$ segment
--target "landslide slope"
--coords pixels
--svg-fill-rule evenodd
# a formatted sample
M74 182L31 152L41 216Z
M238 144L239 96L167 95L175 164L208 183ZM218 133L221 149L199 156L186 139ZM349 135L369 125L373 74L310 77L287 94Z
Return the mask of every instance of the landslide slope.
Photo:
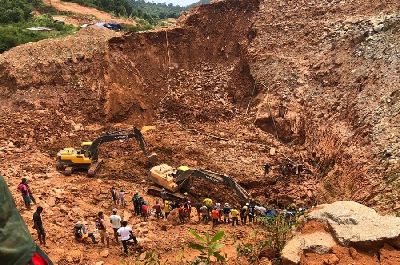
M398 56L399 4L395 1L340 1L249 1L227 0L200 7L182 17L176 28L117 36L110 32L90 32L63 40L47 41L15 48L0 57L0 84L1 131L6 146L12 140L23 149L38 150L51 156L66 144L78 145L80 140L89 139L122 123L124 127L156 124L158 129L146 136L150 145L159 155L159 161L177 165L184 163L233 175L259 200L286 205L295 202L300 204L339 199L352 199L388 209L396 206L398 144L399 128L395 124L399 119ZM122 151L120 143L106 147L102 155L108 159L100 176L134 177L143 180L149 165L137 154L130 154L136 147ZM289 163L303 164L307 171L298 176L286 167ZM263 178L261 166L266 160L272 164L272 172ZM382 151L392 149L392 158L383 158ZM287 114L279 115L280 106L287 106ZM277 155L269 155L270 147L278 148ZM6 153L2 155L8 161L15 158ZM196 191L202 195L208 192L208 188ZM71 41L76 44L71 47L67 45Z

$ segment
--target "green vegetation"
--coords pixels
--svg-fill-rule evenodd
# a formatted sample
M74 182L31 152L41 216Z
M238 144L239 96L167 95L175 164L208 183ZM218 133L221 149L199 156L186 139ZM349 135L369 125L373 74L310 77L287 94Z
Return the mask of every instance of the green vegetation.
M246 243L242 242L235 247L239 256L247 257L249 262L253 264L257 264L260 262L261 258L266 257L271 260L274 264L278 265L282 264L281 253L291 233L292 227L299 225L296 217L290 218L286 218L281 214L274 218L266 217L259 219L260 223L264 229L262 231L266 239L258 240L256 233L253 240Z
M152 25L155 25L161 20L169 18L175 18L179 17L180 13L185 10L185 7L175 6L171 4L159 3L149 3L142 0L63 0L69 2L74 2L83 5L97 8L97 9L112 13L117 16L126 17L133 17L143 19Z
M224 231L220 230L212 237L207 233L203 236L199 235L195 230L189 229L190 233L196 238L197 242L198 243L192 242L189 243L189 248L200 251L200 255L197 258L192 264L211 264L211 258L214 257L218 262L222 262L226 261L226 256L223 256L220 252L224 245L218 242L224 237Z
M75 31L75 27L53 22L55 21L48 15L37 16L35 18L32 14L34 9L44 11L53 11L45 7L44 8L42 1L38 0L0 0L0 53L18 45L43 39L67 35ZM26 30L31 27L47 27L52 29L52 31L38 31L40 32Z

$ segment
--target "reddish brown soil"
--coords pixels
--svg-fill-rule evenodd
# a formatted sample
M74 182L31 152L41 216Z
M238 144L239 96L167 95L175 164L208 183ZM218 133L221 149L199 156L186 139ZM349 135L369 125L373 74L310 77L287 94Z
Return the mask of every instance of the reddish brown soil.
M88 29L65 39L48 40L16 47L0 56L0 153L1 168L13 190L22 175L32 178L32 189L44 191L43 202L48 204L53 187L67 185L79 191L68 191L65 196L68 203L86 201L82 208L89 220L98 209L109 210L110 206L101 201L87 199L106 191L95 190L98 194L89 194L79 183L93 186L97 181L80 175L65 179L55 171L55 154L59 149L69 145L75 146L104 132L134 126L155 125L157 129L145 135L150 150L158 154L156 163L165 162L175 166L183 164L229 174L240 182L258 201L285 206L290 204L305 205L342 199L356 200L384 211L398 211L399 173L398 153L399 119L398 57L396 51L399 47L399 1L255 1L226 0L200 7L182 17L175 28L122 36L111 31ZM152 164L145 159L135 143L114 143L103 146L100 155L106 161L98 177L108 185L129 186L148 185L145 179ZM283 170L290 160L294 164L304 164L308 171L299 175ZM59 233L69 239L64 229L70 229L73 219L58 228L53 220L52 237ZM76 248L70 241L57 239L60 251ZM273 166L270 174L263 177L262 164L267 161ZM229 200L230 190L220 190L221 201ZM287 114L279 118L280 102L287 106ZM383 149L393 149L392 158L383 158ZM204 196L210 187L200 185L198 192ZM52 257L62 260L65 253L50 252ZM92 263L98 255L94 254L80 263ZM115 261L118 252L115 248L108 259ZM277 150L276 155L270 155L271 146ZM23 215L30 222L30 212ZM168 237L162 237L161 242L169 242ZM53 206L48 206L47 210L56 211ZM314 151L317 159L311 160ZM185 244L177 241L179 247Z

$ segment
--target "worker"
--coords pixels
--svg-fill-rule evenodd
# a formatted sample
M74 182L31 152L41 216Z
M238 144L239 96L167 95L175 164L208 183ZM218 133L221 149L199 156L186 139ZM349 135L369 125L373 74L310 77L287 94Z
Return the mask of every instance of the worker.
M166 220L171 210L171 206L169 201L165 200L164 203L164 213Z
M46 236L41 217L41 213L43 212L43 208L40 206L38 206L37 209L33 215L33 221L34 225L33 226L36 230L38 235L38 239L39 239L41 245L46 245L46 244L45 240Z
M231 208L228 203L226 203L224 204L223 213L224 219L224 223L228 223L229 225L230 221L230 220L229 216L231 212Z
M206 205L202 205L200 209L202 220L205 224L207 224L209 220L209 215L210 213L208 207Z
M134 211L137 216L139 216L141 211L140 206L141 208L140 201L140 196L138 191L136 191L132 199L134 207Z
M282 118L286 115L288 109L286 103L282 102L280 102L278 109L278 113L279 117L283 117Z
M158 200L156 200L156 202L154 206L152 208L154 209L157 220L161 217L162 217L162 212L161 205L160 205Z
M184 204L180 204L178 208L178 213L179 219L181 224L184 224L185 222L185 209L183 205Z
M167 198L167 194L165 188L162 188L161 193L161 197L163 201L164 202Z
M269 174L270 168L271 167L269 163L267 162L263 165L264 173L264 177Z
M122 207L123 206L124 208L125 204L125 192L123 188L121 188L119 194L119 201Z
M255 206L254 202L251 202L248 207L248 211L249 223L254 223L256 219Z
M208 198L205 198L203 201L204 204L208 209L209 212L210 214L212 209L213 203L212 199Z
M248 213L249 203L245 203L247 204L243 206L240 212L241 222L242 224L246 225Z
M128 247L129 243L131 240L136 244L138 244L138 242L136 238L133 233L132 229L127 225L128 223L127 221L123 221L122 223L122 227L117 230L118 235L121 237L121 241L123 246L124 252L127 256L128 254Z
M199 202L196 202L194 206L196 209L198 217L198 220L200 223L201 219L201 213L200 209L202 206L201 202L197 201Z
M143 219L143 221L147 221L148 217L148 213L149 209L148 203L147 201L143 201L143 203L141 207L141 216Z
M114 238L117 243L118 241L118 235L117 231L121 226L121 222L122 220L120 216L118 215L117 214L117 209L114 208L112 211L112 214L109 219L110 219L110 222L113 229L114 234Z
M89 233L83 223L84 222L78 221L76 225L74 227L74 235L76 240L80 242L85 242L87 238L91 238L92 242L96 244L97 243L95 237L93 233Z
M28 209L32 208L31 207L32 200L33 196L31 195L31 191L30 191L28 183L28 179L24 178L22 178L21 182L18 186L17 188L21 193L25 206Z
M238 224L238 220L239 212L238 210L233 208L230 212L232 220L232 226L236 225L235 224L235 222L237 226Z
M190 220L191 218L191 214L192 208L191 201L187 200L188 201L184 203L185 217L186 219Z
M111 190L111 194L114 205L117 205L118 198L116 189L114 188L116 187L112 187Z
M220 212L217 207L214 207L214 208L211 213L212 221L212 226L213 228L217 226L220 218Z
M217 209L219 213L219 221L222 221L221 217L222 219L222 210L221 203L217 202L216 201L215 206Z
M99 212L97 217L95 221L96 227L99 232L100 236L101 243L102 242L105 246L105 240L107 243L107 247L109 247L109 237L107 232L106 227L104 220L104 214L103 212Z

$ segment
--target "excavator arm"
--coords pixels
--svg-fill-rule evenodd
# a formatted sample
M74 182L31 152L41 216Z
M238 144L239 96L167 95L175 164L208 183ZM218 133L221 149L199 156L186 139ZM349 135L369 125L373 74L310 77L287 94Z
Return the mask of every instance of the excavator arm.
M202 179L212 183L216 185L224 185L229 187L235 191L237 196L243 201L249 201L250 197L246 190L235 181L232 177L214 172L206 170L200 169L195 169L184 172L175 179L178 184L180 189L189 189L194 179Z
M135 127L132 132L126 133L120 133L122 132L106 134L95 139L92 143L92 145L88 148L89 156L93 161L97 161L98 159L98 151L101 144L114 141L122 140L126 140L131 138L135 138L144 154L147 156L148 154L146 148L146 144L144 140L143 136L139 129Z

